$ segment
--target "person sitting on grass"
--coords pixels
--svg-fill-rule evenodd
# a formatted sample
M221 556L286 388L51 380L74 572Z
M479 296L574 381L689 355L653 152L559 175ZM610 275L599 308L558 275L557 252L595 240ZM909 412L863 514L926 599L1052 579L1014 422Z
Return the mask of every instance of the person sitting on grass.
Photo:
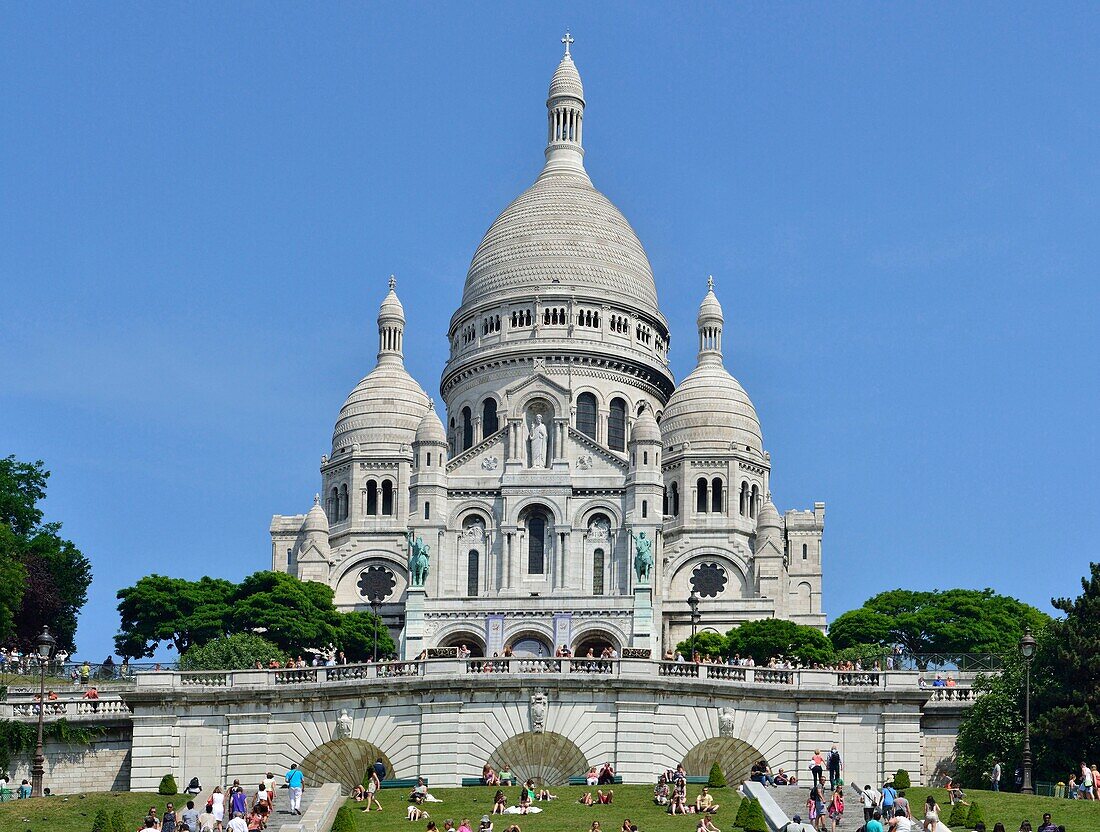
M528 778L523 785L522 797L526 797L528 808L533 803L537 796L535 782L533 778Z
M638 832L638 827L628 817L626 820L625 818L621 827L620 832Z
M1056 832L1057 826L1052 821L1050 813L1044 813L1042 823L1036 832Z
M531 799L530 794L526 788L522 788L518 806L518 814L528 814L531 806Z
M670 792L667 780L665 775L661 775L658 780L654 788L653 799L654 804L661 806L668 805L670 798Z
M417 777L417 784L413 789L410 795L410 800L417 804L422 804L428 799L428 792L427 785L422 777Z
M602 832L599 821L592 821L589 832Z
M510 769L510 765L506 763L501 766L498 776L499 785L506 786L513 786L515 778Z
M585 793L579 798L578 802L586 806L592 806L594 803L593 797L591 791Z
M426 818L430 818L429 814L414 803L411 803L407 809L407 820L412 821L418 821Z
M704 786L695 801L695 809L696 813L713 814L719 810L719 805L715 803L712 795L710 795L708 787Z
M494 804L492 814L499 814L503 815L505 810L507 807L507 800L503 790L498 789L493 800Z
M459 826L458 827L457 832L473 832L468 818L463 818Z
M969 802L965 800L965 795L962 789L948 775L945 787L949 796L951 805L954 806L960 804L968 806Z
M493 832L493 825L489 815L483 815L479 822L478 832Z
M704 813L699 819L696 829L696 832L722 832L713 823L709 816Z
M536 799L542 801L547 801L557 799L557 796L554 795L544 786L537 790L536 795Z
M516 824L511 824L506 828L505 832L521 832L520 826Z
M357 784L353 790L351 797L356 802L363 802L366 797L366 790L361 784Z
M609 789L606 793L601 790L597 790L597 799L599 804L604 805L609 805L613 803L614 795L614 791Z
M688 814L688 808L681 792L679 790L675 791L669 804L668 813L673 815L680 814Z

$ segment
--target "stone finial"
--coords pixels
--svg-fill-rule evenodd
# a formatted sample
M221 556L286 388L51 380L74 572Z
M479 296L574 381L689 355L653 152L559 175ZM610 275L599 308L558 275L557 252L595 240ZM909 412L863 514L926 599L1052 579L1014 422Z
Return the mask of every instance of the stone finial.
M708 291L713 291L714 285L714 280L713 275L708 275L707 281Z
M565 56L568 57L570 56L570 47L575 41L568 30L567 30L565 34L561 39L561 41L565 46Z
M388 286L390 290L395 290L396 284L396 279L394 274L390 274L388 282Z
M318 493L315 493L314 498L314 504L315 506L320 504L319 495Z

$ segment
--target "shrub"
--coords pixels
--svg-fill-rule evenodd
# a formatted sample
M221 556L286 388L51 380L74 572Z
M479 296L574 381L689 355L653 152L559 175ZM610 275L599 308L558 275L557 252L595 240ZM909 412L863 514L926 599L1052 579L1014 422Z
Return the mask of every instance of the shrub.
M165 774L162 778L158 787L158 792L160 795L171 796L178 794L178 790L176 782L172 774Z
M180 656L179 665L182 670L245 670L254 668L257 662L266 667L273 660L283 661L286 657L278 647L270 641L254 633L243 632L227 636L215 638L204 644L191 647Z
M899 790L906 790L911 788L911 779L906 769L899 769L896 773L893 780L895 789Z
M715 762L712 766L709 775L708 786L712 788L721 788L726 787L727 783L719 763Z
M94 817L93 823L91 828L91 832L111 832L111 821L106 808L101 808Z
M747 814L749 808L748 804L752 802L752 798L746 797L740 801L733 825L735 827L744 828L744 824Z
M957 803L953 808L947 825L953 828L958 827L964 827L966 824L969 807L961 803Z
M357 828L356 824L355 811L351 806L344 805L338 810L331 828L331 832L356 832Z
M760 802L754 799L749 799L742 802L748 804L742 826L745 832L768 832L768 828L763 810Z
M969 808L966 824L967 827L972 829L976 828L978 823L984 823L984 817L979 804L977 802L973 802Z
M122 809L116 808L112 815L110 832L133 832L129 830L125 822Z

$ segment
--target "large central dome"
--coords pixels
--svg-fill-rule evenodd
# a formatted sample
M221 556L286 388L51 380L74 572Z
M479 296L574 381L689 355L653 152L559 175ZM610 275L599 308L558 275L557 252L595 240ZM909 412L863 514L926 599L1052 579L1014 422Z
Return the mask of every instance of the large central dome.
M556 284L600 298L610 295L656 312L657 298L652 270L641 243L623 214L601 193L595 189L584 172L548 170L504 210L487 232L474 255L464 286L463 303L475 302L489 295L528 294Z
M571 56L566 54L552 77L548 98L549 122L546 164L537 181L503 211L486 233L474 255L465 282L462 305L478 303L490 296L507 298L550 290L568 290L582 296L623 301L661 320L652 270L640 240L621 212L593 186L583 166L583 117L585 104L582 82Z

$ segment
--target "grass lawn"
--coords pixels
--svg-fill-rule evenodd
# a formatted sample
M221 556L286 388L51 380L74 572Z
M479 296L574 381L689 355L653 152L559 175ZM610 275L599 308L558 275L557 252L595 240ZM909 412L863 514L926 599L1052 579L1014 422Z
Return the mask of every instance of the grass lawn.
M692 815L672 817L651 802L651 786L616 786L614 805L586 807L576 802L586 787L561 787L552 790L560 799L538 805L545 810L538 815L493 817L496 832L501 832L513 822L524 832L587 832L593 820L599 820L603 832L618 832L624 819L629 818L644 832L694 832L696 820ZM184 795L168 798L152 793L102 793L0 803L0 832L89 832L98 809L105 807L111 812L121 806L128 828L137 830L150 805L156 805L160 814L169 800L179 809L187 803ZM997 821L1004 822L1007 832L1015 832L1025 817L1037 829L1044 812L1051 812L1055 823L1066 826L1067 832L1100 832L1100 802L1080 801L968 790L967 797L980 803L990 832ZM476 831L476 821L490 810L494 787L431 789L443 802L426 806L441 829L443 820L469 818ZM354 812L359 832L423 832L426 824L405 821L406 791L394 788L379 794L385 811L369 813ZM713 820L723 832L730 832L739 799L733 788L712 790L722 808ZM947 793L941 789L911 788L907 795L916 808L931 791L943 807L948 807ZM852 810L841 832L855 832L859 825L857 804L849 800ZM518 797L518 788L505 789L513 803ZM693 801L699 787L691 786L687 792ZM950 808L945 808L945 821L950 815ZM362 804L348 803L359 809Z
M690 815L671 816L652 802L652 786L616 785L614 804L588 807L576 802L587 791L596 791L587 787L558 787L551 790L559 799L535 804L544 811L536 815L517 815L493 816L494 832L502 832L513 822L524 832L588 832L593 821L599 820L602 832L618 832L625 818L629 818L643 832L695 832L696 818ZM442 821L449 818L458 823L468 817L475 832L480 817L491 812L496 787L468 787L448 789L431 788L430 793L444 802L424 806L442 830ZM355 812L360 832L422 832L427 822L411 823L406 820L407 790L388 789L379 794L383 812ZM734 787L712 790L720 809L713 820L723 832L730 830L740 799ZM519 787L504 789L513 805L519 801ZM700 787L691 785L688 790L688 797L693 801ZM350 805L360 809L363 805L348 801Z
M6 801L0 804L0 832L86 832L90 832L95 815L102 807L112 813L121 807L128 830L138 830L151 805L156 806L161 815L167 802L173 802L179 812L186 805L187 795L167 797L154 793L130 792L113 792L109 793L90 793L82 797L78 795L62 795L46 798Z
M1100 802L1047 797L1033 797L1012 793L984 791L966 789L967 801L980 803L987 829L991 831L996 822L1003 823L1007 832L1015 832L1025 818L1031 822L1033 830L1037 830L1042 821L1042 813L1049 812L1055 825L1065 825L1067 832L1100 832ZM934 794L942 810L942 819L945 823L950 819L951 810L946 790L914 787L908 790L906 795L915 811L930 793Z

